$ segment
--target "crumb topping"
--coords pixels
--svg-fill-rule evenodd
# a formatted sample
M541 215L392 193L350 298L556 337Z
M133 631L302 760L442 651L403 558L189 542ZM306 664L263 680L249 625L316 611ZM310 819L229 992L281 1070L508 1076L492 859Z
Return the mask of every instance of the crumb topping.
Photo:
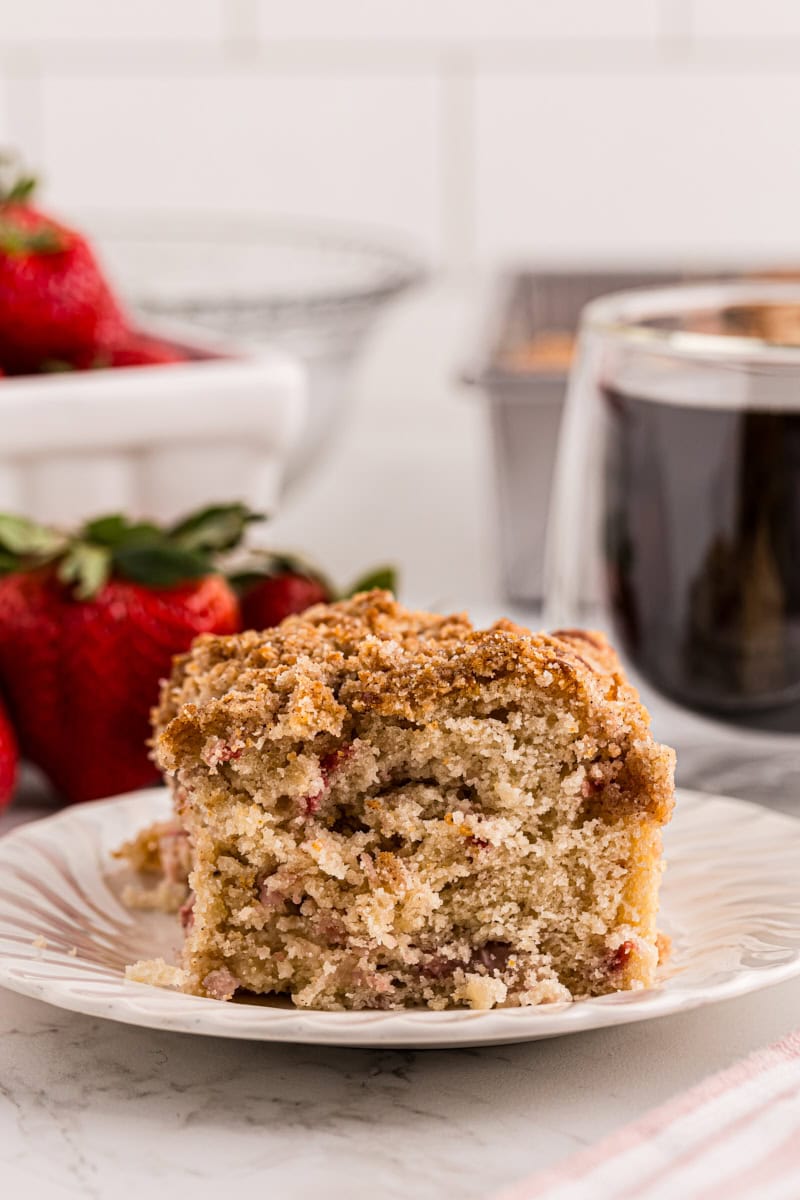
M476 630L465 614L441 615L404 609L388 592L372 591L332 605L318 605L270 630L227 636L202 635L188 654L178 657L154 715L155 757L164 770L173 770L182 759L204 756L207 762L227 761L248 746L286 737L304 738L323 733L342 738L351 712L427 724L445 709L456 716L482 706L490 716L493 702L507 699L509 682L521 695L533 689L568 704L580 719L590 718L591 736L608 761L601 784L606 804L615 800L607 778L624 747L638 743L653 749L648 714L625 679L614 650L600 632L565 629L551 635L534 633L504 618L485 630ZM653 789L647 800L665 820L671 805L671 752L666 751L663 786Z

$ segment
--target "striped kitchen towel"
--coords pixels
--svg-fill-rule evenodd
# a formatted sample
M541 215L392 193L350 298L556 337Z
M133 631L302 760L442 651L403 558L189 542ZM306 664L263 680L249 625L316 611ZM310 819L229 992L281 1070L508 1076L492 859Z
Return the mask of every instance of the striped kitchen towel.
M757 1052L745 1060L707 1080L587 1150L504 1191L496 1200L731 1200L800 1200L800 1029L781 1042Z

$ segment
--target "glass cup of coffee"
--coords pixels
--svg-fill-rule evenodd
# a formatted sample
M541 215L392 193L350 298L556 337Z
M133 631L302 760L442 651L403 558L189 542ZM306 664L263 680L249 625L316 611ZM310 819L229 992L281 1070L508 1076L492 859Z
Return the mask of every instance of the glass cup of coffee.
M577 361L571 379L563 423L549 535L548 564L548 618L605 627L639 682L685 708L758 730L800 732L800 284L751 281L682 286L620 293L591 303L583 314Z

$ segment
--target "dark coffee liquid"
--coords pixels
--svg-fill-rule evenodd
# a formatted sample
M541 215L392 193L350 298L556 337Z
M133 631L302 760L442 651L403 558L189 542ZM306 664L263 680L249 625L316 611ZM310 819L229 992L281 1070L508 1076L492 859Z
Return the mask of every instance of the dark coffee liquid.
M800 729L800 413L724 409L669 403L608 389L605 394L607 422L605 561L607 586L618 633L633 664L651 684L683 704L763 728Z

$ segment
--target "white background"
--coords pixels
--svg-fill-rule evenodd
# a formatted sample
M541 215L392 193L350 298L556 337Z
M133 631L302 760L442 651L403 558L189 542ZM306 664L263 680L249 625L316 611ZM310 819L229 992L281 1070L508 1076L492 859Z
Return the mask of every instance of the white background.
M0 139L19 145L46 173L52 202L70 213L223 210L338 218L407 233L437 263L458 267L520 255L551 259L700 256L774 257L800 253L796 135L800 105L800 4L792 0L258 0L29 0L5 4L0 21Z

